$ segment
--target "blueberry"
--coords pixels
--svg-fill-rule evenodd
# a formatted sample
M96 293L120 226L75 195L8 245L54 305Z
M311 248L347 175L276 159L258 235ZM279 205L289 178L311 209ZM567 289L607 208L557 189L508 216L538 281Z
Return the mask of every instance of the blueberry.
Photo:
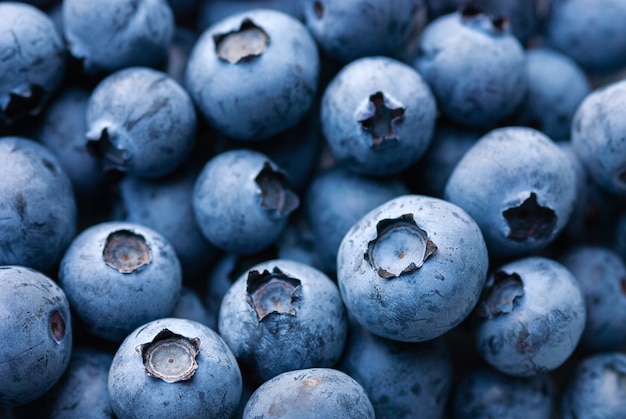
M622 116L626 108L626 80L621 80L604 86L587 95L576 111L572 124L571 139L574 150L583 162L593 179L604 189L615 194L626 195L626 164L623 157L626 152L626 123Z
M0 296L0 369L0 406L7 404L14 405L26 403L40 397L57 382L69 364L72 345L72 333L69 303L62 289L48 277L29 268L17 266L1 266L0 271L0 285L2 289Z
M90 151L103 159L105 169L123 171L143 178L158 178L170 173L183 163L194 145L196 128L196 116L192 101L186 91L165 73L142 67L133 67L116 72L101 81L91 94L86 108L86 145Z
M10 124L28 115L36 115L42 108L49 97L56 91L62 80L65 69L65 51L63 42L52 21L46 14L34 7L21 2L1 2L0 7L0 60L0 122Z
M63 0L62 7L65 37L71 54L82 61L85 73L108 73L128 67L137 66L157 66L166 60L167 49L172 41L174 33L174 17L166 0L115 0L91 3L80 0Z
M430 89L419 74L408 65L387 57L368 57L353 61L344 67L333 79L327 87L322 98L321 111L322 130L334 156L352 170L362 174L374 176L385 176L399 173L421 157L431 141L437 111L435 101Z
M313 242L322 264L324 270L331 273L336 272L337 254L341 241L352 225L371 210L389 200L409 192L398 180L381 180L366 178L352 172L341 166L337 166L329 170L320 173L310 182L306 197L305 205L314 238Z
M284 228L289 214L299 206L298 196L289 189L286 175L262 153L246 149L222 152L212 158L205 166L196 181L192 204L197 221L206 239L220 249L243 254L257 252L277 241Z
M618 350L626 344L626 267L623 260L614 252L604 247L588 245L581 245L568 249L560 260L573 274L578 281L585 299L587 311L585 328L581 340L581 347L596 352Z
M301 2L292 0L212 0L210 1L203 1L200 7L198 22L198 28L200 32L205 30L212 25L230 16L251 10L257 8L273 9L287 14L301 21L304 17Z
M249 371L249 377L262 382L284 372L297 369L317 367L332 367L339 359L344 348L347 330L347 317L337 286L325 275L316 269L297 262L279 259L267 261L256 265L237 279L225 295L220 306L218 328L221 335L242 365L243 371Z
M121 222L106 222L90 227L75 238L62 259L59 271L59 280L75 312L93 335L115 341L121 341L131 331L140 325L152 320L171 315L178 300L182 284L180 265L173 248L165 238L153 230L138 224Z
M217 330L217 325L216 318L206 308L197 292L190 288L183 285L178 302L172 313L172 317L192 320L205 325L214 330Z
M392 2L381 2L373 0L308 0L301 1L307 27L315 38L320 48L329 58L345 63L364 57L381 55L395 57L399 57L403 49L409 42L416 29L416 17L423 7L423 0L403 0Z
M564 228L572 212L576 197L576 173L570 158L553 142L540 132L530 128L516 127L506 127L491 131L477 141L458 163L447 182L444 198L461 207L473 217L480 226L491 256L514 256L538 251L548 246Z
M441 110L447 117L460 124L471 126L491 126L514 112L523 100L527 87L527 78L525 68L525 54L519 42L510 32L505 19L494 19L472 7L467 7L458 12L442 16L425 27L420 39L420 49L416 64L418 70L432 89Z
M315 42L302 23L284 13L267 9L256 9L228 17L207 29L196 43L188 63L186 78L186 86L192 97L206 119L221 132L230 137L245 140L261 140L277 134L297 124L310 109L317 91L319 72L319 58Z
M341 295L348 310L361 325L373 333L389 339L410 342L420 342L440 336L460 323L474 308L486 279L488 265L487 250L479 228L470 216L457 206L439 199L420 195L403 195L387 202L371 211L358 221L343 238L338 252L337 275Z
M108 389L112 407L118 418L153 418L194 417L230 418L238 406L242 390L242 376L233 354L217 333L200 323L183 319L166 318L156 320L139 327L127 336L115 354L108 377Z
M452 367L450 353L444 341L439 339L418 343L399 342L379 337L370 333L356 324L351 324L350 335L339 369L353 378L365 389L378 417L401 418L439 418L443 417L452 383Z
M499 418L522 419L530 418L537 419L551 419L554 409L554 388L550 376L546 373L526 378L509 376L487 367L481 367L475 369L461 378L457 386L453 404L453 418L458 419L480 419Z
M22 137L0 137L0 214L0 265L14 264L21 265L44 271L50 270L57 264L66 248L74 237L76 226L76 204L70 181L55 156L42 145Z
M570 271L561 264L553 260L541 257L528 257L514 261L500 267L490 275L474 314L476 344L480 353L489 364L501 372L514 376L527 377L554 370L565 362L574 351L582 335L586 317L584 296L578 283Z
M248 419L264 417L285 418L352 418L356 419L375 418L375 413L373 407L364 389L352 378L346 374L337 370L326 368L312 368L286 372L265 382L253 393L245 407L243 414L243 419Z

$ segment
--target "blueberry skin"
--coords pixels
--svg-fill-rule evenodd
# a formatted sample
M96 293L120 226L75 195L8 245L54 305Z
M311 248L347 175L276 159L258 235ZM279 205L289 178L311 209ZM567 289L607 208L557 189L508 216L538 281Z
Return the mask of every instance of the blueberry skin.
M284 372L303 368L322 367L332 367L339 359L344 349L348 327L346 311L335 283L319 270L295 261L276 259L257 264L237 279L223 297L219 312L218 327L219 332L241 364L243 369L250 371L248 376L259 382L264 382ZM278 296L274 293L279 286L288 290Z
M214 330L217 330L217 326L216 315L215 317L208 311L197 292L190 288L183 286L181 292L178 302L172 313L172 317L192 320L205 325Z
M528 89L527 94L520 107L516 120L519 125L528 125L540 130L554 140L564 140L570 137L572 119L579 105L591 90L590 85L583 71L575 62L565 55L547 48L528 49L526 56L526 66L528 74Z
M443 418L452 383L452 367L450 353L444 340L435 340L419 343L405 343L377 337L354 323L350 329L351 333L341 362L338 368L356 380L365 389L378 417L401 418Z
M243 140L261 140L277 134L297 124L309 112L317 91L320 65L317 48L313 39L303 24L285 13L268 9L256 9L230 16L213 25L202 34L191 53L186 74L186 87L198 107L206 119L221 132L227 136Z
M337 267L338 284L344 303L355 320L372 333L389 339L407 342L417 342L429 340L441 335L453 328L469 315L477 302L486 279L488 264L487 250L480 230L471 217L459 207L440 199L418 195L403 195L387 202L371 211L358 221L343 238L338 252Z
M555 369L565 362L575 349L582 335L586 320L585 301L580 286L571 272L563 265L553 260L541 257L527 257L506 264L496 270L489 278L474 314L476 345L483 358L494 368L506 374L521 377L528 377Z
M608 74L616 72L626 66L626 40L623 23L626 18L626 4L620 0L552 0L546 22L545 41L548 46L561 51L575 60L585 71L598 74Z
M206 239L215 246L226 251L244 254L255 253L277 241L284 228L289 214L299 206L299 198L288 188L286 177L282 171L263 154L252 150L242 149L220 153L207 162L196 181L192 203L196 219Z
M398 196L407 194L408 190L398 179L388 179L382 180L367 178L354 173L341 166L336 166L330 169L320 173L312 180L307 191L305 202L305 207L314 238L313 243L325 271L332 273L336 272L337 254L341 241L350 228L363 216L376 207Z
M537 130L521 127L506 127L493 130L480 138L458 163L447 182L443 198L461 207L473 217L480 226L491 256L514 256L538 251L548 246L564 228L573 210L576 200L576 173L570 158L554 142Z
M35 7L24 3L14 2L1 2L0 7L0 49L1 53L0 58L0 123L10 124L26 116L38 114L48 99L58 88L64 75L66 54L63 42L52 21L47 15Z
M626 389L623 384L626 373L626 354L618 352L608 352L593 355L586 357L577 364L572 377L565 387L561 401L561 418L565 419L588 418L622 418L626 409Z
M134 67L118 71L101 81L92 92L87 105L86 114L87 131L86 136L88 148L103 159L104 169L122 171L143 178L156 178L164 176L172 172L183 163L194 145L197 121L193 103L185 90L165 73L142 67Z
M108 387L112 407L118 418L171 418L175 417L198 418L230 418L238 406L242 391L242 375L233 354L218 334L203 324L185 319L166 318L153 321L137 328L123 341L115 355L109 372ZM189 340L199 339L199 345L196 349L195 361L197 366L191 376L174 382L167 382L158 375L148 376L139 345L149 344L155 340L159 341L159 335L165 329L178 336L175 343L179 345L182 338ZM178 353L180 358L172 356L174 365L189 362L191 352ZM175 348L180 351L181 345Z
M89 74L110 73L127 67L140 66L154 67L165 61L168 48L174 36L174 17L166 0L116 0L92 3L81 0L63 0L62 11L64 26L64 33L71 54L82 61L84 71Z
M106 222L89 227L76 237L66 252L61 262L58 279L78 317L83 321L91 334L112 341L121 341L135 328L151 320L171 315L178 300L182 284L181 268L173 248L162 235L140 224L124 222Z
M43 395L57 382L69 364L72 347L72 330L69 303L62 289L48 277L32 269L19 266L0 266L0 284L2 288L0 295L0 365L0 405L17 405L26 403Z
M321 121L323 134L336 159L357 173L373 176L386 176L399 173L421 157L431 141L437 110L435 100L430 89L419 74L412 67L393 59L385 57L367 57L353 61L341 69L328 85L323 96L321 106Z
M76 230L77 216L76 204L70 181L55 156L42 145L22 137L0 137L0 215L0 265L12 264L26 266L42 271L50 270L56 265L73 238Z
M322 51L331 59L345 63L364 57L381 55L393 57L399 57L403 49L409 42L416 29L416 16L423 6L422 0L397 0L390 2L381 2L373 0L327 0L321 1L301 0L306 24Z
M624 157L626 150L626 122L623 117L626 106L626 80L621 80L604 86L593 91L585 98L576 111L572 124L571 139L574 150L583 162L593 179L604 189L615 194L626 195L626 161Z
M198 23L198 31L202 32L214 24L230 16L244 12L256 8L273 9L287 14L303 22L304 17L301 2L290 0L212 0L202 2L199 12Z
M537 419L551 419L554 408L554 391L552 382L548 374L539 374L535 376L526 378L509 376L487 367L482 367L474 370L462 377L458 384L454 395L453 408L453 419L480 419L499 418L522 419L530 418Z
M520 43L501 22L482 13L474 14L457 12L440 17L426 26L421 36L419 55L414 65L431 88L443 113L452 120L463 125L481 127L491 126L514 112L521 103L526 92L528 82L525 67L525 54Z
M252 395L246 405L243 414L243 419L248 419L265 417L306 419L339 417L344 418L375 418L375 413L372 405L364 389L350 376L338 370L327 368L312 368L286 372L262 384Z
M570 270L577 280L584 296L587 310L586 324L580 344L585 350L594 352L620 350L626 343L626 266L620 256L610 249L598 246L586 245L581 245L568 249L560 259L561 263Z

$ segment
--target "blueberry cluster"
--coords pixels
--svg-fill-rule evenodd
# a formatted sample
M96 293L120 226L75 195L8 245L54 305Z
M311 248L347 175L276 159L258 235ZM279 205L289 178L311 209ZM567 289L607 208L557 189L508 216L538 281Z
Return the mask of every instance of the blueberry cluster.
M626 418L626 0L0 0L0 418L495 418Z

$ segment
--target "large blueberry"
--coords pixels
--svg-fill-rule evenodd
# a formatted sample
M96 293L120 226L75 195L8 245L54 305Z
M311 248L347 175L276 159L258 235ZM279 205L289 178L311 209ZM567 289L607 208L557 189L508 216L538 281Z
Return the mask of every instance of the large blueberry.
M199 39L189 59L186 76L186 86L197 105L209 122L227 136L245 140L261 140L281 132L293 126L304 117L311 107L317 91L320 64L316 45L305 26L294 18L284 13L267 9L256 9L230 16L208 28Z
M75 238L62 259L59 271L59 280L74 310L92 334L109 340L120 341L133 329L151 320L171 315L178 300L182 284L181 268L173 248L165 238L153 230L139 224L123 222L106 222L90 227Z
M62 289L49 278L38 272L25 267L13 266L1 266L0 271L0 364L0 406L6 404L21 404L34 400L48 391L61 376L69 364L72 345L72 333L69 303Z
M526 377L553 370L565 362L575 349L583 332L586 317L584 296L578 283L570 271L561 264L553 260L541 257L529 257L511 262L495 270L489 278L474 314L476 344L482 357L497 370L513 376Z
M45 13L30 5L18 2L1 2L0 7L0 74L0 122L11 123L25 116L37 114L46 101L61 83L65 68L65 51L62 39L51 20Z
M455 205L439 199L420 195L403 195L385 203L366 214L346 234L338 250L337 269L338 283L345 305L357 321L372 333L393 340L416 342L432 339L450 330L468 316L477 302L486 279L488 264L487 250L479 227L467 213Z
M363 387L352 378L346 374L337 370L326 368L312 368L286 372L269 380L259 387L252 395L246 405L243 414L244 419L271 417L279 419L296 418L308 419L319 418L336 418L369 419L375 418L375 411Z
M292 261L278 259L257 264L235 281L224 297L220 307L218 328L221 335L241 363L253 378L262 382L290 370L315 367L331 367L339 360L344 348L347 331L347 316L336 284L320 271L307 265Z
M581 159L592 177L601 187L612 193L626 195L626 160L624 156L626 152L626 119L622 117L626 111L626 80L621 80L607 85L592 92L582 101L575 114L572 124L571 139L574 150Z
M172 172L186 159L194 144L196 129L196 116L194 107L190 97L182 87L166 74L149 68L133 67L113 73L98 84L90 96L86 111L86 143L89 150L103 159L105 169L123 171L140 177L157 178Z
M82 61L84 70L89 73L107 73L133 66L157 66L166 60L168 48L174 35L174 17L166 0L113 0L90 2L82 0L63 0L62 5L64 32L71 54Z
M0 265L14 264L26 266L39 270L45 271L54 267L73 238L76 230L76 204L71 183L55 156L47 149L40 144L22 137L0 137Z
M299 206L299 198L289 189L287 177L273 162L263 154L252 150L242 149L220 153L210 160L197 178L193 195L193 209L198 223L206 239L217 247L235 253L254 253L277 241L283 230L290 213Z
M424 30L420 39L420 49L416 64L417 68L432 89L444 114L460 124L472 126L491 126L511 114L521 102L527 90L527 79L525 67L525 54L519 42L510 32L504 18L492 18L473 7L465 7L461 11L443 16L430 23Z
M200 323L185 319L165 318L149 322L130 333L117 350L109 372L108 388L112 409L119 418L230 418L239 404L242 391L242 375L232 352L216 332Z
M496 256L510 256L533 252L543 249L555 239L567 223L576 201L576 172L570 158L552 141L542 133L531 128L515 127L506 127L491 131L476 142L458 163L447 182L444 198L461 207L473 217L481 228L491 255Z
M327 86L322 99L321 110L321 121L323 133L335 157L349 168L362 174L376 176L385 176L399 173L421 157L431 141L437 111L434 97L429 87L415 70L402 62L386 57L367 57L352 62L344 67Z

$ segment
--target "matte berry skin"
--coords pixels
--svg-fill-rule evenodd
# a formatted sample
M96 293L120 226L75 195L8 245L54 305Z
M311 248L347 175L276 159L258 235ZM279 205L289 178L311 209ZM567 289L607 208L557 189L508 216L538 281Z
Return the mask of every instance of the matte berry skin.
M594 180L604 189L615 194L626 195L626 160L624 156L626 152L626 122L623 117L626 107L626 80L621 80L597 89L586 96L576 112L572 124L571 139L574 150L580 158Z
M561 51L572 58L586 71L597 74L608 74L616 72L626 66L626 39L623 22L626 18L626 4L620 0L551 0L546 23L545 35L546 45Z
M464 14L458 12L443 16L432 22L424 29L420 41L420 52L415 64L417 69L432 89L442 113L461 125L482 127L491 126L506 117L512 114L522 101L527 89L527 79L525 67L525 54L519 42L510 32L506 26L484 14Z
M438 418L443 416L452 385L452 367L450 353L444 340L435 340L419 343L405 343L382 338L372 334L356 324L352 324L347 346L338 368L356 380L365 389L378 417L409 418L421 417Z
M613 251L600 246L583 245L569 248L559 260L570 270L579 283L585 299L587 311L585 328L580 343L585 350L594 352L620 350L626 343L626 267L620 256Z
M302 6L300 1L286 0L212 0L203 2L200 6L199 15L197 19L198 23L197 27L200 32L205 30L212 25L232 15L239 14L255 8L273 9L288 14L301 21L303 20L303 13Z
M64 33L71 54L82 61L84 71L88 73L110 73L127 67L140 66L154 67L164 62L167 56L167 49L172 41L174 33L174 17L166 0L115 0L103 2L85 2L81 0L63 0L62 6Z
M606 352L589 356L583 359L576 365L572 377L565 387L561 401L561 415L562 419L591 418L620 418L626 410L626 389L623 384L626 373L626 354L618 352Z
M56 91L64 76L66 55L63 42L52 21L47 15L35 7L21 2L1 2L0 7L0 52L0 112L0 123L10 124L26 116L38 114L49 97Z
M286 372L264 383L252 394L245 407L243 414L244 419L263 417L311 419L325 417L338 417L360 419L375 418L375 413L372 405L365 391L356 381L346 374L337 370L328 368L312 368Z
M515 419L551 419L553 413L555 401L553 385L549 374L539 374L535 376L526 378L509 376L487 367L481 367L472 371L460 379L454 395L453 408L453 418L458 419L488 419L497 417Z
M352 172L341 166L336 166L331 169L318 174L309 185L305 202L308 218L314 238L313 242L325 272L336 272L337 252L344 236L352 226L363 216L371 210L391 199L408 193L408 189L398 180L390 179L383 180L367 178Z
M0 265L12 264L26 266L42 271L50 270L56 265L73 238L76 230L77 216L76 204L71 183L55 156L42 145L23 137L0 137L0 224Z
M197 292L190 288L183 286L178 302L172 314L172 317L191 320L201 323L216 331L217 329L216 315L215 316L207 310Z
M538 251L549 245L564 228L573 210L576 200L576 172L570 158L558 146L542 133L531 128L517 127L507 127L489 131L472 146L458 163L447 182L444 194L444 198L464 209L477 221L492 256L514 256Z
M218 324L219 332L241 364L243 369L249 371L249 377L258 382L264 382L284 372L303 368L322 367L332 367L339 359L344 349L348 325L345 308L336 285L326 275L314 268L295 261L276 259L255 265L237 279L223 297L220 308ZM265 275L263 287L269 287L270 282L278 279L280 286L294 286L289 280L285 280L285 276L296 280L298 284L293 291L292 296L272 306L272 311L265 312L260 310L272 296L263 295L263 288L255 289L252 281L257 274Z
M86 112L86 145L94 153L102 158L105 169L122 171L143 178L158 178L172 172L183 163L194 145L196 129L196 115L191 99L185 90L165 73L144 67L134 67L115 72L100 82L93 91L88 102Z
M338 252L337 267L338 284L345 305L355 320L372 333L389 339L408 342L419 342L429 340L441 335L453 328L469 315L477 302L486 279L488 264L487 250L480 229L470 216L457 206L439 199L420 195L403 195L387 202L369 212L350 229L343 239Z
M586 308L583 293L575 277L565 266L553 260L541 257L528 257L513 261L499 268L489 278L474 314L476 345L483 358L494 368L506 374L519 377L528 377L556 369L565 362L575 349L582 335L586 319Z
M117 417L132 418L170 418L177 417L200 418L230 418L239 404L242 391L242 375L233 354L218 334L206 326L191 320L170 318L162 318L136 328L121 344L114 357L108 376L108 389L113 410ZM137 346L151 342L165 329L189 339L199 338L199 345L195 359L197 367L190 378L174 382L167 382L158 377L148 376L141 355L137 350Z
M15 405L27 403L43 395L57 382L69 364L72 347L72 329L69 303L62 289L48 277L32 269L19 266L0 266L0 285L2 289L0 296L0 375L0 405Z
M284 228L289 214L300 204L297 196L289 189L287 179L283 172L263 154L252 150L242 149L220 153L207 162L196 181L193 196L193 207L197 222L206 239L220 249L242 254L248 254L257 252L277 241Z
M302 23L285 13L268 9L255 9L228 17L214 24L203 33L196 44L189 59L186 76L186 87L198 107L206 119L221 132L227 136L243 140L261 140L277 134L297 124L309 112L317 91L320 63L315 42Z
M416 30L416 17L423 7L422 0L398 0L386 2L381 2L373 0L331 0L317 1L307 0L301 2L307 27L326 56L334 60L345 63L364 57L382 55L398 58Z
M121 341L135 328L149 321L171 315L178 300L182 284L181 268L172 245L161 235L153 230L139 224L124 222L106 222L91 226L76 237L62 259L58 275L59 281L77 315L85 324L91 334L112 341ZM114 247L120 242L122 247L125 241L131 241L136 244L134 249ZM131 266L125 263L133 263L138 260L142 262Z
M431 141L437 110L433 94L418 72L404 63L387 57L367 57L350 62L334 77L325 90L321 105L321 122L323 134L336 159L357 173L370 176L387 176L399 173L421 157Z

